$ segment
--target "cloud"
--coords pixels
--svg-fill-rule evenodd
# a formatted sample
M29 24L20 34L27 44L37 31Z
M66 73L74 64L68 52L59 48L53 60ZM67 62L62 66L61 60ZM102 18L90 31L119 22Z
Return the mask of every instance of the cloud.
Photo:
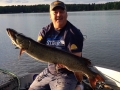
M28 3L30 1L26 0L17 0L14 2L19 3Z
M28 3L28 0L5 0L6 3Z
M12 0L7 0L4 2L8 3L12 3L14 1Z
M3 6L8 5L31 5L44 4L49 4L54 1L56 0L0 0L0 6L3 5L1 6L5 5ZM97 3L95 4L101 3L105 3L109 2L120 1L120 0L60 0L67 4L88 4Z
M94 3L98 4L96 3L105 3L109 2L120 1L120 0L60 0L66 3L67 4L71 3L80 4L89 4L90 2L90 4Z

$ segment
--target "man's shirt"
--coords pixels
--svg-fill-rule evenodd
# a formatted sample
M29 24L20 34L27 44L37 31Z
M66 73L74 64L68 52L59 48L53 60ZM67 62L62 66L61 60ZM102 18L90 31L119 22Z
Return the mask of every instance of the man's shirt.
M82 52L83 44L83 36L79 29L78 29L74 26L68 21L66 25L60 30L55 30L52 23L42 29L42 32L41 30L38 36L38 42L54 47L60 49L70 52Z

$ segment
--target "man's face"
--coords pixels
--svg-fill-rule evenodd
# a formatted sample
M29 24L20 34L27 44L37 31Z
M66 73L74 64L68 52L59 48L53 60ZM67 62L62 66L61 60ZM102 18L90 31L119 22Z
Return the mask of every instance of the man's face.
M67 13L65 9L64 11L64 9L60 7L56 7L56 8L53 9L55 10L51 10L50 13L50 17L53 23L54 27L59 29L64 27L66 25L67 19Z

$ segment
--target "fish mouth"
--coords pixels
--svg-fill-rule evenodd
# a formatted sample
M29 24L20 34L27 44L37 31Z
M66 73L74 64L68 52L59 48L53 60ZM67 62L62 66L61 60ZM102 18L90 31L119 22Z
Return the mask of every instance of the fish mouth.
M10 38L11 39L13 44L16 42L16 38L17 32L14 30L10 28L5 29L7 30L7 33Z
M12 36L10 37L15 36L15 32L16 33L13 29L8 28L6 29L7 31L8 36Z

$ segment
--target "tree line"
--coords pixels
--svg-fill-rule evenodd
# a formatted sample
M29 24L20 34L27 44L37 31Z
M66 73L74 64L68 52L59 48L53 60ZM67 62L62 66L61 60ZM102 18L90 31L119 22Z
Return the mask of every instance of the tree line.
M116 2L110 2L103 4L94 4L96 3L88 4L66 4L67 10L68 11L92 11L96 10L94 11L99 10L120 10L120 1ZM28 5L30 6L24 5L20 5L6 6L0 6L0 14L9 13L30 13L35 12L33 13L45 12L49 12L49 5L47 4L41 4L37 5Z

